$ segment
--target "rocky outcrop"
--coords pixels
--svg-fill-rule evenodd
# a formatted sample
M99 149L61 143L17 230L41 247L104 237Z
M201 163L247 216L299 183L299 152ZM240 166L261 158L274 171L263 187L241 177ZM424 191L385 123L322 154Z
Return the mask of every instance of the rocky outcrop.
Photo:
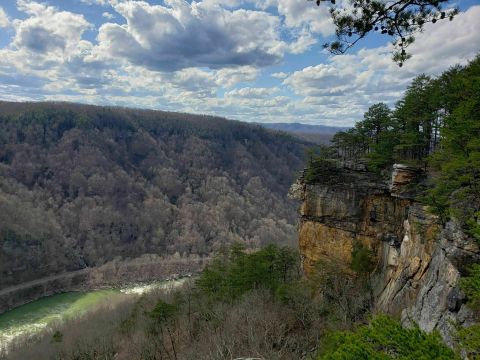
M401 164L394 164L393 166L390 185L389 189L392 196L409 198L414 197L415 193L415 185L421 176L423 172L418 168Z
M406 326L413 322L418 323L421 328L427 331L438 330L448 345L453 345L452 335L455 327L459 325L469 326L474 322L473 314L466 305L465 296L458 286L461 275L465 274L467 266L475 262L480 262L480 252L478 246L465 236L456 222L450 220L437 236L432 247L431 257L426 270L418 283L415 298L402 310L402 321Z
M370 249L376 264L376 268L373 277L376 310L401 317L405 326L415 322L425 331L439 330L447 343L452 344L451 330L455 324L467 324L472 321L472 315L465 305L465 298L459 287L459 279L468 264L480 260L480 252L477 245L463 233L458 225L452 221L442 227L437 218L429 213L426 208L415 200L416 182L422 178L422 170L398 164L394 166L391 176L387 179L343 164L335 174L327 174L309 183L301 175L290 191L289 196L300 201L299 241L304 270L307 275L313 271L321 260L337 262L338 266L349 270L353 245L358 241Z
M403 225L411 200L392 197L387 184L382 182L378 176L367 172L352 170L348 168L340 168L338 173L321 178L313 183L304 182L302 176L290 190L290 197L302 201L300 209L299 240L305 273L311 272L318 261L324 259L336 259L340 265L347 267L351 259L351 251L354 244L357 240L372 250L377 258L377 263L381 261L383 243L392 244L399 243L403 235Z

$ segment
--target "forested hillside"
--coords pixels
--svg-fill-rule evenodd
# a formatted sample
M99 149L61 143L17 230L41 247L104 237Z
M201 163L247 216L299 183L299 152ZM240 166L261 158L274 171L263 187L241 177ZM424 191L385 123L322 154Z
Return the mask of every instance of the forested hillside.
M208 254L225 244L240 241L253 249L269 243L294 244L296 240L295 219L295 205L286 199L286 193L295 173L302 167L305 150L308 144L284 134L274 134L260 127L214 117L69 104L37 103L4 103L0 104L0 288L56 273L99 265L117 257L135 257L145 253L168 254Z

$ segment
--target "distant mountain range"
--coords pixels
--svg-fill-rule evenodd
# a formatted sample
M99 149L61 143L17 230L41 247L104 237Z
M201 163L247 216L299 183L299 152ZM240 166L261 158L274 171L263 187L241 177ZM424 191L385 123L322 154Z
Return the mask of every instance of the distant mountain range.
M288 132L299 133L304 133L327 134L334 134L339 131L342 131L348 129L347 127L338 127L322 125L312 125L300 123L260 123L261 126L271 129L280 130Z
M298 123L258 123L258 125L262 126L268 129L282 131L292 134L299 138L315 143L329 143L334 134L340 131L348 129L347 127L338 127L322 125L313 125Z

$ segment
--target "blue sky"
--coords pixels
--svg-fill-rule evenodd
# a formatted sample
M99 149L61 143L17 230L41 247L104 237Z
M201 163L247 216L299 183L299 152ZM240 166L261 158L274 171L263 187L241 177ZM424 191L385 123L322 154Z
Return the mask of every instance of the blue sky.
M305 0L202 0L194 3L177 0L49 0L45 1L17 0L1 0L0 5L0 99L17 101L28 100L55 100L114 105L218 115L246 121L275 122L296 122L348 126L359 120L370 105L382 101L393 106L413 77L421 73L435 75L456 64L464 64L480 51L480 1L452 2L462 11L452 22L444 21L429 25L410 48L413 57L400 69L391 60L391 46L386 38L376 35L370 36L345 55L333 56L322 50L322 44L331 39L334 32L326 3L319 7Z

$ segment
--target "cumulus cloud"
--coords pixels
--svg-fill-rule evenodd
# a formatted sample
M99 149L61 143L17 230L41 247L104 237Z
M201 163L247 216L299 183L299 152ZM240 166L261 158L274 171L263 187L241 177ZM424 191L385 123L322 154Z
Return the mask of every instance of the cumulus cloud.
M270 97L274 93L278 92L280 90L276 87L272 88L258 88L246 87L244 88L236 89L232 90L225 94L228 97L242 98L246 98L257 99L262 98L262 99Z
M329 62L307 67L293 73L284 80L283 84L290 88L296 94L304 98L301 106L306 109L310 108L312 113L316 111L327 119L342 119L350 124L354 121L359 119L369 106L378 102L384 102L392 106L400 98L402 93L414 77L422 73L435 75L456 64L464 64L470 59L477 55L480 42L480 33L476 31L477 21L480 17L480 6L474 6L464 13L459 14L452 22L445 21L427 26L424 33L418 35L416 41L409 50L414 55L400 69L391 59L391 45L368 49L360 49L355 53L330 57Z
M93 5L110 5L117 18L123 17L124 23L89 24L83 15L59 9L41 1L17 0L17 8L26 14L19 19L9 19L0 9L0 24L7 24L12 35L11 42L0 49L0 99L66 100L214 114L249 121L298 121L306 123L326 123L334 125L352 125L371 104L381 101L393 105L414 76L422 72L436 74L457 63L463 64L477 54L480 35L476 30L480 7L475 5L452 21L427 26L425 33L419 35L411 50L413 57L400 69L392 61L389 46L353 50L349 55L326 57L322 64L315 61L321 56L312 52L308 54L313 64L292 72L292 61L300 59L295 68L308 58L284 57L288 53L306 52L316 40L316 35L331 34L328 15L311 2L284 0L207 0L189 3L178 0L166 0L162 5L130 0L82 0ZM265 66L280 62L289 72L262 73ZM86 31L98 28L96 42L85 39ZM269 76L282 80L283 86L268 87L272 80Z
M171 71L191 67L202 67L217 68L247 65L259 67L270 65L280 61L287 46L280 38L278 30L280 23L279 18L266 12L239 9L229 10L216 5L200 2L188 3L182 0L168 0L165 5L151 5L145 2L135 1L127 1L115 5L114 9L126 19L127 23L123 25L108 23L101 26L98 37L102 51L109 56L125 59L134 64L161 71Z
M108 5L111 1L107 0L81 0L81 2L90 5L97 5L104 6Z
M105 68L105 64L92 60L88 60L93 48L91 43L82 39L82 34L92 27L82 15L60 10L47 4L24 0L17 0L18 10L27 14L26 19L15 19L11 21L15 34L12 41L7 47L0 49L0 76L4 77L13 74L31 77L30 85L24 88L24 92L51 94L57 92L73 92L77 91L82 94L96 87L100 87L109 82L103 71Z
M252 82L258 77L260 70L252 66L242 66L240 67L230 68L226 68L216 71L216 81L218 85L227 88L237 85L239 83Z
M351 84L356 75L357 75L353 67L347 67L341 68L332 64L320 64L316 66L310 66L294 73L284 81L284 84L293 88L298 94L306 96L340 95L344 93L352 86Z
M115 17L112 13L106 12L105 11L102 15L104 18L109 19L113 19Z
M9 26L10 26L10 22L7 15L2 7L0 7L0 28L5 28Z
M14 20L13 24L16 32L13 43L18 49L26 49L38 53L45 53L58 50L62 52L74 49L80 41L83 32L92 26L85 19L83 15L75 14L65 11L60 11L54 7L27 0L17 0L18 10L26 13L31 16L24 20Z
M422 72L433 74L443 71L447 67L457 63L463 64L474 56L480 52L480 32L478 29L480 17L480 5L472 7L465 12L458 14L452 22L446 21L441 21L434 24L429 23L425 27L425 31L417 36L416 42L411 46L410 51L413 55L405 64L408 70L412 72Z
M277 73L272 73L271 76L278 79L285 79L289 74L285 72L275 72Z
M279 13L285 17L285 24L289 27L293 28L306 26L311 32L325 36L325 37L333 34L335 29L327 6L316 7L313 1L283 0L277 0L276 5Z
M216 83L214 73L194 68L190 68L188 69L183 69L174 73L174 75L169 79L174 87L181 89L183 96L190 96L194 95L198 98L211 97L215 96L216 91L218 87Z

